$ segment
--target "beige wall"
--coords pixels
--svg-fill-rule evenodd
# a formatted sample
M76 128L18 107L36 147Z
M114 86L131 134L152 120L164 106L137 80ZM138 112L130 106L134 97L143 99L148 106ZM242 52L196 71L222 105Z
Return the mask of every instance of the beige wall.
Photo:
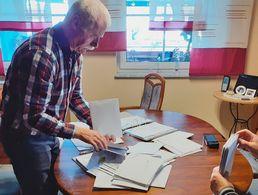
M168 79L166 81L166 85L165 96L162 109L171 111L180 112L198 117L210 123L224 135L228 135L228 131L232 124L232 118L229 112L228 105L227 103L222 103L213 97L213 92L216 90L220 90L221 82L222 77L216 77L212 78L202 78ZM83 77L83 89L85 97L89 100L93 100L116 97L119 98L120 106L124 106L139 105L143 87L143 79L115 79L114 76L115 76L117 67L115 54L103 54L101 55L90 55L85 58L84 72ZM254 12L250 35L249 45L247 55L247 60L246 73L256 75L258 75L258 2L254 7ZM230 86L234 86L235 80L234 78Z

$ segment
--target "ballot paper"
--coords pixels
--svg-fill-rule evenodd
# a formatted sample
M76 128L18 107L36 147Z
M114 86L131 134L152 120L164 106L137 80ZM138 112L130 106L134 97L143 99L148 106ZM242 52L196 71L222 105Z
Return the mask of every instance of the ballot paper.
M231 173L234 159L235 154L238 144L238 134L232 134L225 144L224 144L223 148L222 153L220 164L220 172L224 177L228 177Z
M150 123L125 130L125 132L132 136L136 137L145 141L148 141L161 136L172 132L176 131L178 130L172 127L155 122Z
M87 143L75 138L71 139L71 140L79 152L80 154L84 154L92 152L94 149L93 145Z
M186 138L184 135L181 135L177 133L170 133L170 134L162 136L153 140L154 142L158 142L163 144L163 147L179 156L184 156L198 152L200 152L202 147L202 145L195 142Z
M140 154L140 153L144 154L148 154L152 155L157 154L159 150L163 145L162 143L148 142L139 142L137 143L133 146L129 146L128 154L129 153Z
M152 120L142 117L134 115L130 116L121 118L121 121L122 131L135 127L146 124L153 122Z
M115 171L118 167L124 160L126 156L127 150L127 148L118 144L112 144L110 143L107 149L100 151L95 151L92 153L77 156L72 159L84 170L88 173L95 176L100 172L104 172L110 175L113 175Z
M113 177L112 184L115 185L127 187L147 191L152 182L157 176L163 168L164 167L174 158L173 154L169 157L166 153L165 155L161 154L160 155L155 157L155 156L143 154L129 154L127 157L119 167L116 171L114 176Z
M115 99L108 99L95 101L89 102L91 115L93 127L93 129L98 131L105 135L113 135L118 138L118 139L122 137L121 122L120 118L119 103L118 99L113 98Z
M166 186L167 181L169 177L171 171L172 165L166 165L166 166L162 168L162 169L157 175L154 179L151 184L152 187L163 188L167 187Z

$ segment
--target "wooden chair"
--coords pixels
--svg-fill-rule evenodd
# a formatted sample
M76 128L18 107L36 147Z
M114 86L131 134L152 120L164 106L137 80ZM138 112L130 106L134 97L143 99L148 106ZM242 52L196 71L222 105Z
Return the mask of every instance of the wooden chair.
M165 79L160 75L156 73L151 73L147 75L146 75L144 79L145 80L144 87L143 95L141 101L140 108L148 110L161 110L161 108L163 101L165 89Z
M157 111L161 110L162 105L164 96L165 88L165 78L164 78L160 75L156 73L151 73L147 75L146 75L144 79L144 88L142 97L141 101L140 106L137 106L123 107L119 109L122 111L126 109L138 109L153 110L157 110Z

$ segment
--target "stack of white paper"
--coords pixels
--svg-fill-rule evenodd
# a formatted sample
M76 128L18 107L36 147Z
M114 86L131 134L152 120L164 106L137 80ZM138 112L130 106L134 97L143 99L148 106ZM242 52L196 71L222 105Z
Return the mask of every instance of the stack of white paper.
M144 190L148 190L148 188L158 172L163 168L163 164L164 162L162 158L153 157L153 156L142 154L131 154L127 156L127 157L119 167L117 171L116 171L112 181L112 184L126 187L139 189Z
M77 156L72 158L73 161L78 165L85 171L87 171L87 167L86 169L88 163L89 163L90 158L91 160L92 153L87 153L89 154L85 154Z
M148 141L166 134L170 133L174 131L176 131L178 130L172 127L157 123L158 122L153 122L151 123L140 126L132 128L129 129L124 132L128 133L130 135L146 141Z
M162 188L165 188L172 166L168 164L175 160L176 155L170 152L164 150L160 150L154 154L156 155L136 154L130 154L128 160L123 161L119 156L121 155L112 154L108 154L107 151L96 152L82 155L72 158L83 170L96 177L94 184L94 188L103 188L122 189L135 188L135 189L147 191L150 186Z
M146 124L153 122L152 120L148 119L138 116L128 116L130 117L125 117L121 118L121 123L122 129L123 131L127 129L135 127Z
M220 165L220 172L224 177L228 177L231 174L234 157L236 150L236 149L238 145L238 134L234 134L230 136L230 137L224 145L223 147L221 160Z
M97 152L95 152L85 155L81 155L73 158L74 161L87 172L95 176L101 171L106 173L112 175L121 163L125 159L127 151L127 148L126 148L117 144L109 144L108 149Z
M142 153L143 154L148 154L152 155L157 154L159 150L163 145L162 143L148 142L139 142L133 146L129 146L128 154L129 153L138 154Z
M162 169L157 175L154 179L151 184L152 187L165 188L167 181L171 171L172 165L166 165L166 166L162 168Z
M201 151L202 145L185 138L186 137L176 134L172 133L155 139L154 141L157 142L159 142L163 144L165 148L179 156L183 156L195 153Z
M94 149L94 147L90 144L87 143L75 138L71 139L71 140L80 153L80 154L84 154L92 152Z

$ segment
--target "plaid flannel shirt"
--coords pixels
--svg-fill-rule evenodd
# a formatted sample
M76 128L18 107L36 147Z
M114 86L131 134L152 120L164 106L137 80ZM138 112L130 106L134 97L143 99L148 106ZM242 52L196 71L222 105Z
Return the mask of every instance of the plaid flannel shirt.
M1 123L3 131L18 131L35 135L41 132L48 134L65 138L72 138L74 131L74 125L64 122L65 117L68 107L71 109L80 120L91 125L90 110L89 112L88 104L83 97L80 84L82 60L80 54L71 51L67 40L59 24L51 28L48 28L34 35L28 40L23 43L15 52L10 66L8 69L3 90L3 94L1 106Z

